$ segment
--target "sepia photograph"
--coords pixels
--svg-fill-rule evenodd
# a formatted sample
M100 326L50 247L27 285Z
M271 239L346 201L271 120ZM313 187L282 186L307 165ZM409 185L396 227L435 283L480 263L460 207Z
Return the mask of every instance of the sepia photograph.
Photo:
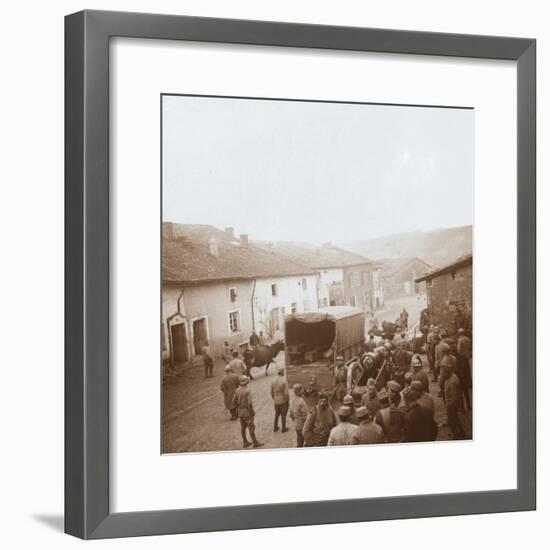
M474 193L474 109L460 107L377 104L307 100L163 94L161 100L162 265L161 350L162 453L212 452L378 444L427 443L472 439L474 383L472 356L473 331L472 293Z

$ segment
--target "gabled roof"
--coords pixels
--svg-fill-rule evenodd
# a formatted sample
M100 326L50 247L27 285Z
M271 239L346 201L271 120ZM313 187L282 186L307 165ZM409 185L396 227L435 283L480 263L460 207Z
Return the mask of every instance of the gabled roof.
M255 241L256 245L273 254L285 257L291 261L302 263L313 269L342 268L370 264L377 264L379 263L363 256L348 251L330 244L316 245L309 243L281 241Z
M432 266L425 262L419 258L414 256L412 257L392 258L388 258L380 260L382 264L382 277L391 277L400 271L404 269L413 262L416 261L422 263L425 267L425 272L432 270Z
M415 279L415 282L420 282L438 277L447 273L451 273L456 270L469 265L472 265L473 259L472 254L470 254L461 258L460 258L454 262L443 267L430 272L426 274L419 278Z
M245 243L221 230L209 225L173 224L164 223L163 228L163 282L168 283L194 283L210 281L232 280L306 275L316 273L306 266L267 252L251 243ZM217 247L217 255L212 254L212 243Z

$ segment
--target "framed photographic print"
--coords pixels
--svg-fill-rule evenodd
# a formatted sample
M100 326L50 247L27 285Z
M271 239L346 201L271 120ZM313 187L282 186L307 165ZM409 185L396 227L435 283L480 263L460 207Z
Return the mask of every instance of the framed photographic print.
M66 532L85 539L526 510L535 509L535 40L85 10L66 19ZM506 334L506 346L495 345Z

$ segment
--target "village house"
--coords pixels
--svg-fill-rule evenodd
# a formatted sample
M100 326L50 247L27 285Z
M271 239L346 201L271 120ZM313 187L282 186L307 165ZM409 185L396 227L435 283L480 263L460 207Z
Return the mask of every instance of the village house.
M464 328L470 337L472 330L472 254L456 260L452 263L424 275L416 279L416 283L425 282L428 304L428 322L446 330L451 334L456 334L458 328Z
M381 276L385 299L403 298L401 297L425 293L425 282L416 283L416 279L426 273L434 269L429 264L417 257L406 257L402 258L391 258L379 260L382 264Z
M276 242L257 242L258 246L275 255L285 257L290 261L302 263L319 274L316 296L317 307L324 307L338 305L346 305L360 308L364 311L373 311L382 306L384 302L384 295L381 283L380 272L381 264L328 243L318 246L307 243L274 241Z
M302 312L315 304L318 273L304 266L266 252L250 243L246 235L235 236L232 227L221 230L209 225L198 225L163 223L162 349L164 362L172 364L192 361L200 355L203 346L207 340L215 357L221 356L224 341L228 341L232 348L237 349L246 344L253 330L262 331L268 339L281 330L285 314L293 312Z

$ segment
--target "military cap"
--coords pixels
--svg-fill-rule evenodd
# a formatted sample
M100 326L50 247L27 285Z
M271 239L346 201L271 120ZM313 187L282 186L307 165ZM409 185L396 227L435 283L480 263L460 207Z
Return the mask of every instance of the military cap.
M226 371L224 372L229 372L231 371L231 367L228 365L226 365L224 370Z
M344 357L342 355L338 355L336 358L336 361L344 361Z
M424 387L423 383L419 380L413 380L411 384L411 389L419 391L424 391Z
M343 403L344 405L353 404L354 402L352 395L348 394L346 395L345 395L343 399Z
M379 392L377 396L378 400L384 405L388 405L389 403L389 396L387 392L382 390L382 391Z
M371 378L369 378L366 385L368 386L366 387L375 387L376 385L375 379Z
M248 376L244 375L240 375L242 376L239 379L240 386L241 385L245 385L249 383L249 379Z
M401 385L395 381L393 380L392 380L388 382L387 386L388 390L398 393L401 391Z
M403 395L404 399L407 403L411 403L417 400L418 398L418 393L411 389L406 390Z
M449 370L453 367L454 367L454 358L451 357L451 355L446 355L441 359L440 366L441 368Z
M411 365L413 366L417 366L421 367L423 365L422 360L418 354L414 355L411 361Z
M349 417L351 413L351 411L350 407L343 405L339 408L338 413L338 415L341 417Z
M458 331L459 334L464 334L465 332L463 328L459 328Z
M357 407L356 412L357 418L360 419L364 418L368 416L369 416L369 412L367 408L367 407L362 406L358 408Z

